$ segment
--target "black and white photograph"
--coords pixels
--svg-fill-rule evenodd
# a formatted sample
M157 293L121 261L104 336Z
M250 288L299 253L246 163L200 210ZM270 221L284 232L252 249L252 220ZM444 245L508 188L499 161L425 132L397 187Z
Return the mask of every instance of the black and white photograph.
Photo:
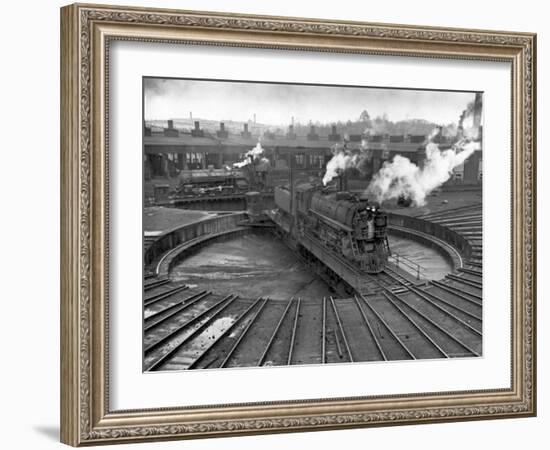
M483 92L416 89L409 87L382 87L143 77L143 368L145 372L347 363L381 363L394 361L483 357L482 232Z
M550 192L550 150L550 100L550 30L545 2L485 2L467 0L447 6L439 1L336 2L221 0L135 0L80 3L29 0L3 3L2 137L3 335L3 448L10 450L57 450L111 445L114 450L202 450L394 450L537 450L545 448L550 424L550 391L543 375L550 372L549 342L550 284L544 282L550 261L550 205L544 192Z

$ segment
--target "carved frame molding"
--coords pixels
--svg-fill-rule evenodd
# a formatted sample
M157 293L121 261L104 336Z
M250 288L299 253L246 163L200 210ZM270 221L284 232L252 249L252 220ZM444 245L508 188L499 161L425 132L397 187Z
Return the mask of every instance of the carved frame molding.
M73 446L134 441L277 432L305 431L338 428L527 416L536 413L535 271L536 251L535 93L536 38L534 34L363 23L203 12L160 10L75 4L61 9L62 100L61 125L62 206L61 357L61 429L62 441ZM506 390L414 394L402 396L364 397L202 407L114 412L108 408L108 304L107 300L108 210L108 112L105 106L107 97L109 44L113 40L129 40L264 48L413 56L419 57L509 61L512 66L512 159L512 194L514 211L512 219L512 387Z

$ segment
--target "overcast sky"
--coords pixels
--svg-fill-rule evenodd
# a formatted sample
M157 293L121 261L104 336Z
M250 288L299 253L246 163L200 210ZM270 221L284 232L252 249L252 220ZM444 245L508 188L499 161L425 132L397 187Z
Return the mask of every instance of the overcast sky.
M442 124L457 122L461 113L475 97L474 93L352 87L311 86L282 84L185 80L146 78L144 82L145 108L145 119L188 118L191 111L195 118L244 121L252 120L255 112L258 123L277 125L289 124L292 116L301 123L315 122L328 123L339 121L357 120L361 112L366 109L371 118L386 113L393 122L406 119L425 119L431 122Z

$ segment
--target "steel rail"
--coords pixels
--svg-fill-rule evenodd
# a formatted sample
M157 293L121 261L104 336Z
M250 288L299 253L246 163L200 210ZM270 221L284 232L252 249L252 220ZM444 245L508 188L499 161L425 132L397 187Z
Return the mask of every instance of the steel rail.
M456 276L457 275L448 274L447 277L448 278L463 284L466 285L480 289L482 289L482 284L480 283L475 282L471 280Z
M459 270L459 272L463 273L463 275L458 277L466 281L473 283L478 284L482 287L482 277L480 273L474 274Z
M198 302L211 294L212 293L208 291L204 291L200 293L193 296L188 299L166 308L153 316L149 316L146 320L151 318L168 310L174 309L171 313L163 317L158 320L148 324L144 324L144 331L147 331L153 328L175 316L177 314ZM184 302L189 301L188 304Z
M442 224L449 222L460 221L460 220L469 221L475 221L482 222L483 217L480 213L472 212L462 215L450 216L438 218L434 218L430 220L435 223Z
M165 279L163 280L159 280L146 284L145 283L143 288L145 292L146 292L155 288L166 284L170 282L170 280L169 279Z
M478 302L478 301L467 298L463 295L469 295L480 300L482 300L482 297L476 294L469 293L469 292L459 288L455 286L450 286L435 280L431 280L430 283L439 288L443 290L447 291L456 296L472 303L478 306L482 307L482 302Z
M395 299L401 302L408 308L428 322L456 343L471 353L477 356L480 356L480 354L448 331L443 328L429 317L425 314L419 311L408 304L402 299L395 295L394 294ZM391 302L395 304L395 302L390 299Z
M435 308L452 318L452 319L466 327L476 334L481 336L481 332L449 311L439 305L435 303L424 294L424 292L414 287L405 284L396 278L394 279L411 292L430 304ZM466 311L456 308L457 309L478 320L482 319ZM444 303L450 304L443 300L437 299ZM413 306L407 303L412 309ZM400 300L404 301L405 300L399 297ZM454 307L453 304L449 306ZM393 293L395 295L398 297L397 294ZM438 296L433 296L436 298Z
M289 352L287 361L287 365L291 365L292 358L293 354L293 350L295 342L295 339L297 327L299 316L301 300L302 299L298 298L297 303L294 321L291 339L289 347Z
M255 301L243 312L236 318L234 322L229 325L226 329L203 350L187 368L187 370L193 369L217 343L239 324L241 320L263 299L260 297Z
M439 225L445 227L450 228L455 226L470 227L482 227L483 223L481 220L475 219L470 220L466 219L447 219L444 221L431 221L431 222Z
M227 363L233 355L236 350L240 344L259 315L268 301L270 299L266 298L249 322L246 326L237 340L231 348L225 358L222 362L219 367L221 368L225 367Z
M216 317L237 299L239 297L237 295L233 295L227 302L212 314L212 316L208 317L207 320L194 330L187 336L181 341L151 365L149 366L148 370L151 371L157 370L161 366L176 353L188 342L201 332L208 326L209 326L213 319Z
M470 265L476 267L482 268L483 267L482 264L474 261L469 260L464 262L466 265Z
M432 222L437 224L444 225L451 223L458 223L456 222L465 223L474 223L482 225L483 221L483 217L478 213L473 213L457 216L453 216L438 218L431 219Z
M460 207L439 211L434 212L423 215L415 216L417 218L421 218L423 219L437 217L445 215L452 214L456 212L463 212L471 210L480 209L482 208L482 203L478 203L476 204L468 205Z
M471 209L481 209L482 207L482 202L477 202L479 203L473 203L468 205L458 206L453 208L443 209L438 211L430 212L423 215L425 216L429 216L434 215L454 213L460 211L465 211Z
M323 297L322 318L322 364L326 364L326 297Z
M461 272L475 276L482 277L482 271L474 270L462 267L457 269L459 270L457 271Z
M382 292L382 294L401 314L413 325L415 329L437 349L445 358L449 358L449 355L429 336L411 316L398 305L393 301L387 292Z
M193 324L201 319L207 314L223 303L230 299L233 295L228 295L211 306L196 316L195 316L188 320L184 323L177 327L175 329L164 336L144 349L144 352L147 353L162 344L175 335L179 333L183 329L188 326Z
M463 270L459 270L462 268L459 268L458 271L462 273L463 273L463 275L458 277L468 281L482 285L483 285L483 279L481 273L471 273L467 271Z
M377 279L373 280L379 287L388 289L396 287L395 286L394 279L388 274L386 270L384 270L376 275ZM382 278L382 276L384 276L387 278Z
M478 230L469 231L465 231L461 233L468 241L478 241L482 239L483 233L481 229Z
M461 324L469 329L477 335L481 336L482 334L479 330L473 327L469 324L445 308L437 304L432 300L426 297L429 295L433 297L437 300L465 314L472 318L481 322L482 318L478 316L460 308L453 305L445 300L441 299L434 294L426 293L415 288L410 287L409 289L415 294L422 299L430 304L434 307L450 317L457 322Z
M364 295L360 295L363 300L365 304L378 319L383 325L390 334L402 348L413 360L417 359L415 355L412 352L405 344L395 333L393 330L369 302Z
M369 320L361 306L357 296L353 296L356 304L365 323L374 341L379 353L384 361L387 361L387 358L373 330Z
M447 214L446 217L459 217L478 216L482 217L482 213L481 209L473 209L469 210L458 211L454 214Z
M459 234L463 232L467 232L478 231L481 229L481 225L471 224L451 224L444 227L451 230L452 230Z
M330 299L334 313L335 313L336 320L344 342L346 350L348 353L350 360L350 362L354 362L354 359L351 350L349 346L348 341L343 328L335 303L333 298L331 295Z
M482 321L482 316L480 316L476 314L466 310L459 306L455 305L447 300L443 298L440 297L432 292L430 292L426 290L421 290L422 293L435 299L435 300L445 304L450 307L457 310L473 319L480 321Z
M295 298L291 298L282 314L280 319L276 327L273 332L271 337L268 343L257 364L257 366L262 366L274 340L291 306Z
M387 266L383 270L382 274L383 273L387 275L394 280L401 279L410 284L413 283L401 274L397 272L393 269ZM399 280L401 284L403 283L403 282Z
M334 335L336 347L337 347L337 351L340 358L344 357L343 356L343 353L339 338L338 337L336 330L332 330Z
M144 299L144 306L146 307L151 305L182 291L185 290L189 289L189 286L185 285L181 286L179 286L168 291L163 292Z
M144 314L144 320L146 321L172 309L182 304L187 301L193 300L195 297L204 293L208 291L204 290L197 293L191 295L183 299L178 300L173 304L169 306L163 308L155 312L153 312L146 316Z

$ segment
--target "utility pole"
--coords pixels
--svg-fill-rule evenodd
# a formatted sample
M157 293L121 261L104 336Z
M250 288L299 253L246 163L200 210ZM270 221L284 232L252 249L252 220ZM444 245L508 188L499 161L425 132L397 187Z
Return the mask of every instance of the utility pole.
M289 162L289 170L290 192L290 211L293 218L291 225L291 227L293 226L296 216L294 209L294 156L290 153L288 154L290 155Z

